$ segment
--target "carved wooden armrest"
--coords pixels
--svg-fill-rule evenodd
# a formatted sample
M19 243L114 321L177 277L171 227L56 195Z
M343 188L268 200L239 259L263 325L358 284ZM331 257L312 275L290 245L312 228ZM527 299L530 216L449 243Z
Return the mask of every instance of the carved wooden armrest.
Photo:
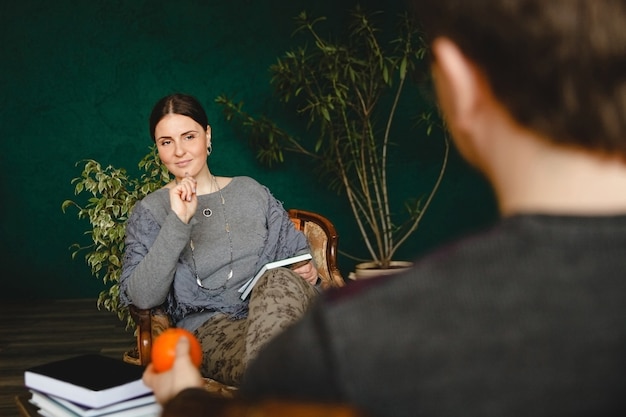
M129 305L129 309L130 313L137 326L136 330L137 344L139 359L139 363L145 366L151 361L151 352L153 339L157 336L164 330L171 326L171 322L169 317L163 308L159 307L148 309L140 309L133 305Z

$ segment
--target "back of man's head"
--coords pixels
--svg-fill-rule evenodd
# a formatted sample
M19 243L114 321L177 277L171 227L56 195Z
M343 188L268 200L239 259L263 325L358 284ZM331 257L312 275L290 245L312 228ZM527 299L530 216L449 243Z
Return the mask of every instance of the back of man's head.
M485 74L495 95L518 122L557 142L626 155L626 0L413 0L416 15L429 39L442 36L451 39Z

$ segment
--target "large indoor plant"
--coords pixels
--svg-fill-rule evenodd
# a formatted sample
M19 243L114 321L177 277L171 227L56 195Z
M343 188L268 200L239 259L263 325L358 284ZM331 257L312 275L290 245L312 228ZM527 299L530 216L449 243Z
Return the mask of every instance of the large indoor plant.
M93 276L101 280L106 288L100 292L97 302L98 307L113 312L130 328L134 325L129 313L128 308L119 304L119 280L121 273L126 221L135 203L149 193L160 188L170 180L169 173L158 157L154 145L141 160L138 165L143 172L139 178L130 176L124 168L117 168L110 165L104 166L92 159L82 161L83 167L81 174L72 180L76 196L87 194L87 198L80 201L68 199L62 203L63 213L71 207L77 208L78 219L87 219L90 225L85 234L89 235L91 241L86 245L75 243L70 247L73 259L80 253L84 253L85 259L91 270Z
M292 135L266 115L254 116L244 110L243 105L224 94L215 100L222 105L226 118L246 128L259 160L269 165L283 162L287 153L298 153L310 157L321 174L335 190L345 193L357 225L370 257L365 264L379 268L391 268L397 250L417 228L440 183L446 168L449 148L447 137L443 135L442 163L431 187L419 198L404 202L405 208L403 216L393 209L388 174L390 145L398 146L429 135L435 123L434 111L412 111L416 101L402 100L402 96L410 89L415 92L419 81L423 80L428 72L424 62L426 47L414 22L407 13L401 14L397 28L390 37L374 23L375 14L370 14L357 7L351 14L351 28L344 41L323 37L318 29L324 17L312 19L303 11L297 18L297 31L306 33L308 44L287 52L270 67L271 83L279 99L305 117L308 127L315 133L301 137ZM403 126L415 125L415 119L427 122L421 134L409 133L407 128L393 128L399 124Z

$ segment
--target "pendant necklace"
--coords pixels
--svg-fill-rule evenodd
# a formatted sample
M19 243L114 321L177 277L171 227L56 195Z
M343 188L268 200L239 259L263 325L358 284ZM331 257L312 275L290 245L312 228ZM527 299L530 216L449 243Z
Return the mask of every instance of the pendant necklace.
M228 238L230 249L230 256L229 271L226 280L222 286L223 289L227 281L233 277L233 243L228 219L226 215L225 202L223 195L215 176L211 174L212 179L218 192L220 197L225 230ZM210 289L203 285L198 275L194 252L194 246L193 239L191 239L190 244L191 254L196 282L198 286L204 289ZM208 218L213 214L211 209L206 208L202 210L203 215Z

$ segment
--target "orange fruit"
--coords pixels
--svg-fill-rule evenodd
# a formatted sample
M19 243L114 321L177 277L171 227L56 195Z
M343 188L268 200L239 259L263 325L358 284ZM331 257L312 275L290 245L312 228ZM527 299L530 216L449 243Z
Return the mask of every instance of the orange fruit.
M190 356L193 363L199 368L202 361L202 349L199 341L192 333L185 329L172 327L165 330L153 341L151 352L151 361L156 372L161 372L169 370L173 365L176 354L176 346L180 337L188 337L190 348Z

